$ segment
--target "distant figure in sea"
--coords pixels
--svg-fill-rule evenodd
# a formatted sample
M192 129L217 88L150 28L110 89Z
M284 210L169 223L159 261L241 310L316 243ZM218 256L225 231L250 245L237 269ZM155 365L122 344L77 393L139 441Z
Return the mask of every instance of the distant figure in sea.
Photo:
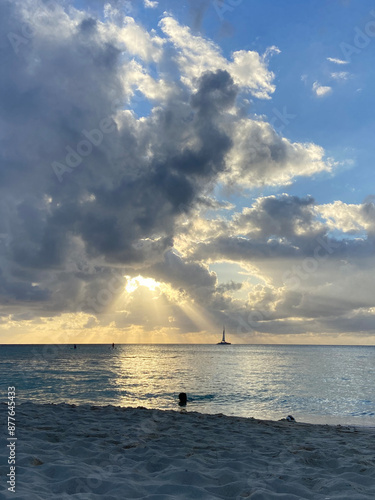
M291 415L289 415L285 418L280 419L280 421L296 422L295 418Z
M115 345L116 344L112 343L112 349L114 349Z
M186 393L180 393L179 396L179 406L186 406L187 402L187 397Z
M77 348L75 343L74 345L74 349L76 349Z

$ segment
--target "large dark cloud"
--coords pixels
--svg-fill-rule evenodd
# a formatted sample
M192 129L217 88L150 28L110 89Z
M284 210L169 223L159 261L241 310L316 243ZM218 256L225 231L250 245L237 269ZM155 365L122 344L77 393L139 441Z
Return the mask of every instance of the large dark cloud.
M225 258L235 261L246 261L255 262L260 260L279 259L286 259L295 260L307 258L315 258L322 260L329 255L331 264L347 258L355 261L357 266L367 265L366 258L374 256L374 244L373 239L374 207L372 203L363 204L360 209L365 222L370 225L365 238L349 238L332 234L330 227L319 218L316 210L317 206L314 199L310 197L300 197L283 194L283 195L260 198L252 207L246 208L239 214L234 214L232 221L227 221L222 231L213 237L208 236L206 240L197 244L192 254L195 259L209 258L216 259Z
M221 130L220 117L234 102L238 91L226 70L204 74L198 83L198 90L193 92L185 88L158 107L142 123L136 122L134 115L123 113L121 108L128 98L123 82L127 77L127 63L130 59L119 46L115 36L105 35L94 17L79 14L71 15L59 5L50 10L38 3L39 13L27 39L22 34L23 26L29 26L20 9L20 3L1 2L1 56L7 68L0 78L1 112L3 126L1 156L2 229L6 242L2 254L2 298L7 303L7 294L20 301L46 300L46 310L70 310L75 297L95 294L93 281L100 287L106 267L88 264L93 260L139 267L160 261L156 274L161 272L167 281L174 279L175 268L167 267L163 253L172 247L176 219L183 213L188 213L197 200L211 188L218 174L225 170L224 157L231 145L231 139ZM85 262L86 273L79 272L80 262ZM12 44L5 36L13 32ZM54 31L48 26L56 22Z
M258 238L267 238L277 236L277 237L288 238L296 235L297 228L303 228L305 231L310 228L314 219L314 215L309 208L314 205L314 201L311 197L303 198L299 198L295 196L282 195L278 197L272 196L261 199L256 208L248 210L239 216L236 222L241 226L250 225L249 235L254 234L254 229L256 229Z

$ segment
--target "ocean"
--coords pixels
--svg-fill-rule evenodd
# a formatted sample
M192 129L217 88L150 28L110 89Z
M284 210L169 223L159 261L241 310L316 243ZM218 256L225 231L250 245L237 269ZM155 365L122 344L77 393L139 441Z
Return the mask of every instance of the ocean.
M124 406L179 410L178 393L186 391L188 398L187 411L278 420L290 414L299 422L375 426L375 346L308 346L274 345L117 345L114 350L108 345L77 345L77 350L70 345L0 345L0 369L1 391L5 402L8 386L16 387L16 402L59 403Z

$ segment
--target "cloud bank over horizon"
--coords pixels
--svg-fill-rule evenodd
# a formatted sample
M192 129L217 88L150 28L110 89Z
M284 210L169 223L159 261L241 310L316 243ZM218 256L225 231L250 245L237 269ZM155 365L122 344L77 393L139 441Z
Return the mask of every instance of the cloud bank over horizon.
M255 100L271 100L276 90L276 77L271 68L281 49L271 44L263 54L253 50L235 50L227 57L216 43L179 22L171 13L164 13L151 29L114 4L104 4L101 17L67 2L18 1L0 1L0 48L5 70L0 77L1 134L0 171L0 342L106 342L110 340L138 342L211 342L224 322L238 342L344 342L375 342L374 257L375 205L371 197L360 204L349 204L336 199L320 205L311 197L272 192L300 180L334 175L342 163L327 155L321 144L292 141L275 129L270 120L251 111ZM314 92L320 97L330 92L316 82ZM159 4L146 1L143 6L153 13Z

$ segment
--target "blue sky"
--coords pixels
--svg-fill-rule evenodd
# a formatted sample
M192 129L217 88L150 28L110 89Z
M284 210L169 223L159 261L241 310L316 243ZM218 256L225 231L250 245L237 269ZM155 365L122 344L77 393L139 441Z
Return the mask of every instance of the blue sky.
M282 133L294 141L315 142L323 146L329 155L341 162L351 162L347 166L339 168L333 180L326 176L305 182L299 179L286 192L302 196L306 191L322 203L327 203L337 198L350 203L361 203L368 194L368 187L372 178L372 159L374 155L373 133L375 122L373 111L375 103L373 88L375 69L373 63L375 55L375 39L368 37L356 45L357 28L364 33L366 25L375 18L370 11L375 11L372 1L355 2L342 0L277 2L273 0L263 1L245 1L239 2L224 2L223 6L218 2L198 2L185 3L159 2L159 8L139 11L140 17L148 27L155 27L155 14L161 14L164 10L171 12L183 23L195 28L218 44L228 58L234 50L255 50L261 53L274 44L282 52L271 58L269 67L275 74L276 89L271 100L254 101L249 112L265 115L274 122L277 129L282 128ZM314 81L332 88L331 94L318 99L312 91ZM196 18L199 3L204 13L198 28ZM348 73L346 79L336 79L330 75L342 72ZM274 109L282 115L294 115L283 124ZM349 60L348 64L335 64L326 58Z
M373 90L375 75L374 59L375 55L375 39L365 34L366 25L375 30L375 10L372 1L354 2L350 0L296 1L281 3L274 0L262 1L209 1L193 1L188 2L160 1L154 9L142 8L141 2L133 3L133 8L141 22L150 29L158 30L157 22L164 12L172 13L181 23L191 27L192 31L215 41L228 59L235 50L253 50L263 54L270 46L277 46L281 53L270 58L269 68L275 73L276 89L270 100L254 100L249 108L250 113L264 115L274 124L277 131L294 141L305 142L315 142L323 146L329 156L344 164L336 172L334 178L324 174L308 180L298 179L285 191L292 194L303 195L308 192L321 203L328 203L336 198L349 203L361 203L368 194L368 187L372 178L372 160L375 150L373 139L375 96ZM332 89L328 95L318 98L311 89L315 81ZM329 61L328 58L341 60L348 64L339 64ZM331 76L339 73L348 73L341 78ZM364 33L365 38L358 37L359 32Z
M374 268L375 216L373 178L375 10L371 1L319 1L192 0L184 2L147 0L80 1L0 0L0 52L7 69L0 79L1 122L0 191L0 342L214 342L223 322L234 343L375 344Z
M270 101L257 101L254 105L254 112L265 114L271 119L275 117L273 109L295 116L283 124L276 114L275 123L277 128L285 125L281 132L294 141L316 142L324 147L328 153L339 161L352 161L352 166L340 169L332 180L324 176L313 181L297 180L288 192L299 195L308 192L323 204L338 198L348 203L361 203L368 194L368 186L371 185L374 153L373 133L375 124L374 113L375 98L373 90L375 46L374 39L364 40L362 50L355 45L356 27L363 32L368 22L375 19L370 13L374 7L372 2L328 1L308 2L293 1L281 4L273 1L243 1L231 11L227 10L223 13L224 21L231 25L231 36L220 38L217 34L220 23L212 3L208 9L203 27L223 48L226 53L242 48L264 52L269 45L276 45L282 52L271 60L270 67L276 76L276 90ZM319 99L312 93L312 86L315 81L333 88L331 94ZM347 80L336 80L330 75L344 71L348 73ZM329 57L351 62L342 65L327 61Z

